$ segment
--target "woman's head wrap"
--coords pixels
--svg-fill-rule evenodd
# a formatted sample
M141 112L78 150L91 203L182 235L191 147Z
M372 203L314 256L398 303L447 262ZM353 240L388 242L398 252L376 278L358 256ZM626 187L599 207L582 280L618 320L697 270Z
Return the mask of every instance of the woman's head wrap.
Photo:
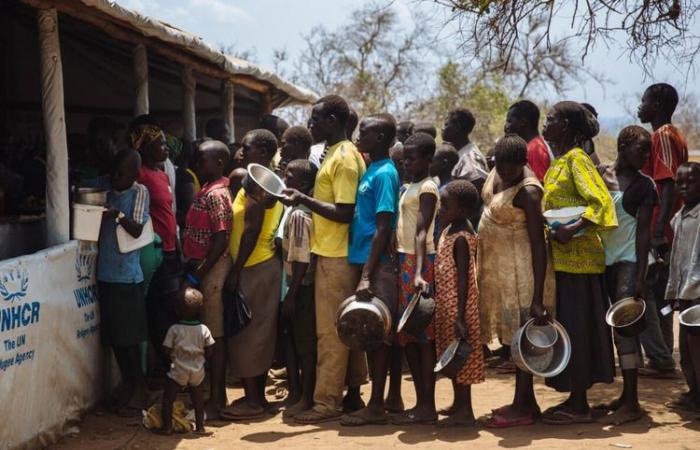
M135 150L140 150L160 137L163 133L160 127L149 124L145 124L136 127L131 133L130 135L132 146Z
M554 105L554 109L568 122L568 126L573 129L577 142L591 139L597 135L599 131L599 124L597 119L593 113L579 103L571 101L563 101Z

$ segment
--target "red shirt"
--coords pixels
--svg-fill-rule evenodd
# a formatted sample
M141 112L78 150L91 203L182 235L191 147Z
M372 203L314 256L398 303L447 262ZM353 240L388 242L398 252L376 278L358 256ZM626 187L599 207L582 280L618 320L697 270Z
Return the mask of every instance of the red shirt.
M551 161L549 149L545 141L541 136L537 136L527 143L527 154L528 164L541 183L544 179L544 176L548 169Z
M163 245L163 251L170 252L176 250L176 238L177 228L175 215L172 209L173 194L167 175L161 170L154 170L142 165L138 178L138 182L146 186L149 192L150 200L150 213L153 223L154 231L161 237Z
M228 240L232 225L232 203L229 188L229 180L225 176L215 181L207 184L197 193L187 214L184 235L183 252L186 257L198 260L204 259L211 243L211 239L214 234L221 231L226 231Z
M661 196L660 182L667 180L675 182L676 172L679 166L688 161L688 152L687 143L680 131L671 124L665 124L652 134L652 144L650 156L643 170L644 173L652 178L656 183L657 191ZM673 239L673 233L669 222L666 226L664 234L670 244ZM651 231L653 236L655 226L659 212L659 205L654 210L652 221ZM677 198L672 210L671 217L673 217L683 204L681 199Z

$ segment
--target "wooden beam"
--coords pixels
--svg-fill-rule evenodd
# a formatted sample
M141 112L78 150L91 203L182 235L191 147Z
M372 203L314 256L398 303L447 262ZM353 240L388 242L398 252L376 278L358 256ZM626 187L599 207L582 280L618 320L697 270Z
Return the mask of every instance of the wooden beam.
M252 77L245 75L236 75L232 78L234 83L245 87L259 93L264 94L270 91L269 86L266 84Z

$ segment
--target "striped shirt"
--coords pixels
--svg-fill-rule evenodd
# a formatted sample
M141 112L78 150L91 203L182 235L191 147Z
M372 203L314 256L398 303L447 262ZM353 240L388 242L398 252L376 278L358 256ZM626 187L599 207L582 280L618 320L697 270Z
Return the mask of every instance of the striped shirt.
M676 172L679 166L688 161L688 149L686 140L677 128L670 123L664 125L655 131L652 135L652 146L650 156L643 170L644 173L649 176L656 182L657 190L661 196L660 184L667 180L675 181ZM669 243L673 241L673 232L669 223L664 233ZM671 217L682 207L682 201L678 197L673 207ZM652 234L653 234L660 206L657 206L654 211L654 215L652 221Z

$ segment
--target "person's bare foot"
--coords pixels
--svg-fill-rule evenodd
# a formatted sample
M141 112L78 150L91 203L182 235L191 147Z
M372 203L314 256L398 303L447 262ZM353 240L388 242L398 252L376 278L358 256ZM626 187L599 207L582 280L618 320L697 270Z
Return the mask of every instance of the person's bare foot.
M470 427L476 425L476 421L473 413L469 411L465 408L459 408L453 410L452 414L448 417L437 422L438 427Z
M283 419L293 419L296 415L309 410L313 407L313 401L308 401L304 399L300 399L298 402L286 408L283 414Z
M385 400L384 404L387 412L392 414L396 413L405 412L405 406L403 401L400 395L389 395Z
M353 393L348 392L342 401L343 411L345 414L356 412L366 407L365 403L361 397L359 392Z
M442 408L437 410L438 415L449 416L451 416L456 411L457 407L453 404L446 408Z
M352 413L343 415L340 420L340 424L344 426L353 426L376 425L383 425L388 423L388 416L384 410L383 404L381 408L366 407Z
M623 402L622 397L621 397L607 403L604 403L593 406L593 409L607 411L616 411L623 406Z
M610 414L599 419L599 422L609 425L620 425L638 420L642 418L645 413L639 405L632 406L625 404L623 404Z
M431 425L436 423L438 418L437 412L433 409L426 407L422 407L420 408L416 407L406 411L402 414L397 414L391 418L391 423L397 425L422 424L427 424Z

